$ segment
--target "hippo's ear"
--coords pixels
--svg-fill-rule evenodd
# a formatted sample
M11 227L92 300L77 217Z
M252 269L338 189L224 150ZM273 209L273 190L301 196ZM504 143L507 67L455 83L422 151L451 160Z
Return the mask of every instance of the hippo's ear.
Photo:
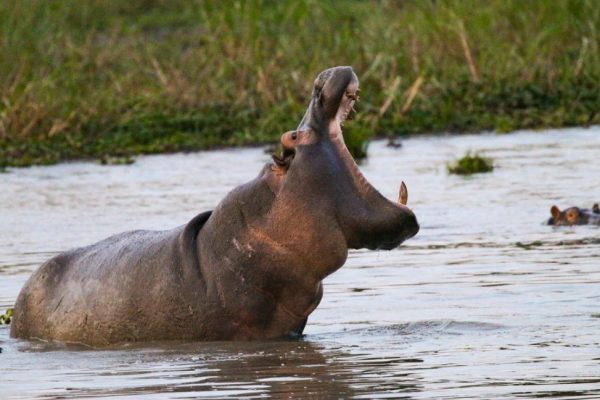
M555 205L553 205L550 210L551 214L555 221L558 221L560 217L560 209Z
M598 203L595 203L592 208L592 211L595 213L600 213L600 205L599 207Z

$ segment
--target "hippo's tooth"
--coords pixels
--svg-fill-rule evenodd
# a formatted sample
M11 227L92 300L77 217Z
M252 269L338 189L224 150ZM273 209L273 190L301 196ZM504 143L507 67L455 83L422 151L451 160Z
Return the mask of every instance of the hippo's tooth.
M407 204L408 194L407 188L404 182L402 181L400 186L398 202L400 204L405 205Z
M357 88L356 92L352 93L353 92L347 92L345 93L346 97L354 101L358 101L359 97L358 94L359 90Z
M347 114L347 119L352 121L357 113L356 109L352 106L351 107Z

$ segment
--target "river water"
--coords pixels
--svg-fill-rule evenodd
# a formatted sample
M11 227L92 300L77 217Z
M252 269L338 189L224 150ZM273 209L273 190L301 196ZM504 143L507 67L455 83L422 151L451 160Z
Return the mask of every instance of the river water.
M600 200L600 127L539 132L410 138L398 149L386 148L383 142L373 142L369 149L370 158L361 167L367 177L386 197L395 198L401 179L408 183L409 203L422 223L419 234L394 251L352 251L345 266L325 280L324 300L310 318L303 339L245 343L164 343L99 350L10 339L8 328L0 326L0 398L81 398L85 397L200 398L412 398L433 399L551 397L581 399L600 398L600 226L555 228L545 225L551 205L589 207ZM12 170L0 176L0 310L12 306L23 283L42 261L59 252L96 241L115 233L133 229L167 229L184 223L200 212L213 208L230 189L254 177L269 157L262 149L233 150L139 157L134 165L110 167L84 162ZM494 172L466 177L447 175L446 164L471 148L495 160Z

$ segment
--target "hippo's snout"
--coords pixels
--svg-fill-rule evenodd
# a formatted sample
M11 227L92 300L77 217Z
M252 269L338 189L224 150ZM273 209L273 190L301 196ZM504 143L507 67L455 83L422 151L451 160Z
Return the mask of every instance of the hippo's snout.
M418 222L415 214L411 211L409 216L407 218L406 225L406 229L407 235L404 240L414 237L419 231L420 230L420 226Z
M401 245L405 241L415 236L420 231L420 226L414 213L406 207L402 207L402 216L398 218L398 220L395 225L395 229L391 229L390 235L386 238L382 238L370 248L372 249L391 250Z

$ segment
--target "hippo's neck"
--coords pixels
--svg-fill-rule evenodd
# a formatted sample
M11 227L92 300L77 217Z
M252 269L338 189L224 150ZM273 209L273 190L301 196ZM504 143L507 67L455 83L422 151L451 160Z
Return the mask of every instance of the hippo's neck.
M309 232L303 224L312 224L312 217L305 215L299 210L298 221L284 221L281 215L282 211L270 189L259 178L230 193L213 212L198 236L198 252L200 256L200 267L206 284L207 296L210 301L221 305L231 320L222 322L225 333L232 332L232 338L244 339L278 337L296 329L317 306L322 296L321 280L324 275L317 270L336 269L344 263L347 252L345 247L342 255L323 247L329 242L317 234Z

